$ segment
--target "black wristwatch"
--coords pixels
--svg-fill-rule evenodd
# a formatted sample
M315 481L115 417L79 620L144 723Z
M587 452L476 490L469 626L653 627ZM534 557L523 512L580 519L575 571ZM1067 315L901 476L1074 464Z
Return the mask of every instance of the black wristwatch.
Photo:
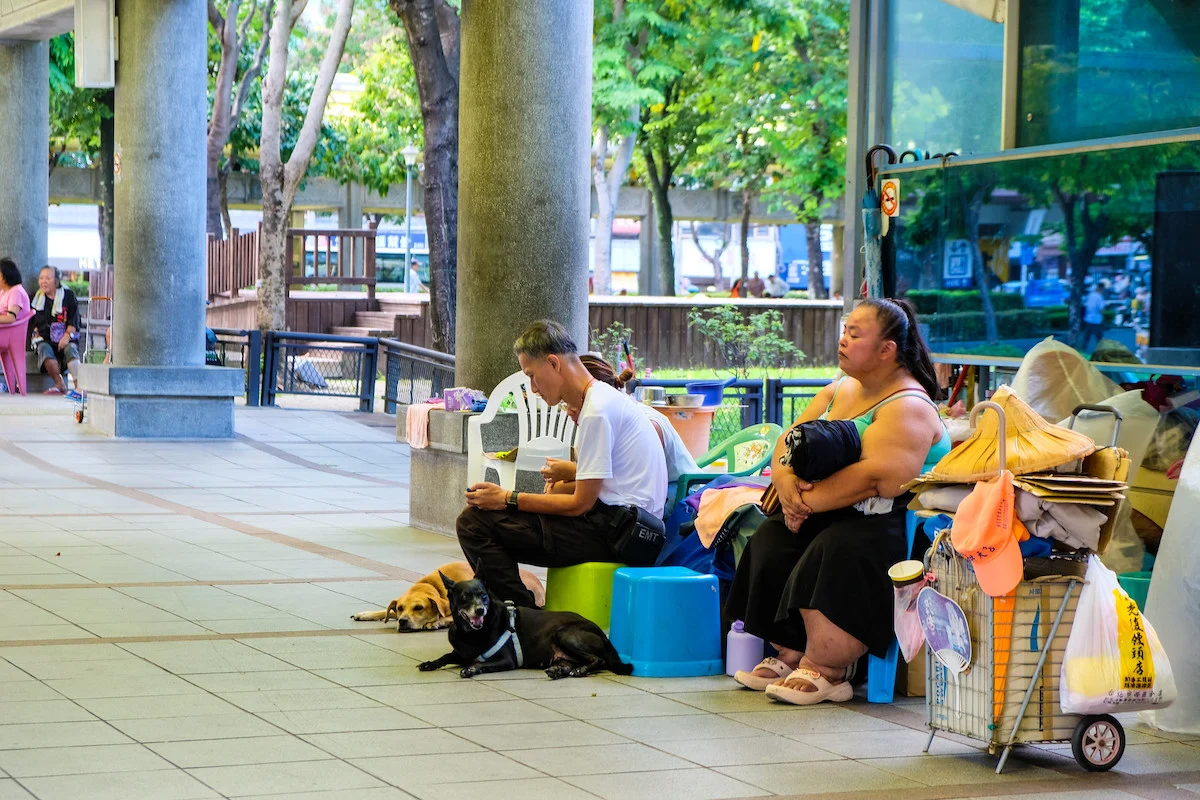
M518 506L518 492L514 490L509 495L506 501L506 506L513 510L517 510Z

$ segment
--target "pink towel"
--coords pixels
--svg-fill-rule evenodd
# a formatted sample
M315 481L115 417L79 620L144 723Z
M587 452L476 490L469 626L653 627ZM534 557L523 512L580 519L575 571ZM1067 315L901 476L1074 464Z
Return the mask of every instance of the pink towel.
M702 492L698 514L695 523L695 527L698 537L705 548L709 548L727 517L735 510L743 505L757 503L763 495L763 488L758 486L735 486L726 488L707 489Z
M425 403L414 404L409 406L406 413L406 438L410 447L421 449L428 447L428 437L429 415L430 411L435 408L443 408L444 404L443 400L432 400Z

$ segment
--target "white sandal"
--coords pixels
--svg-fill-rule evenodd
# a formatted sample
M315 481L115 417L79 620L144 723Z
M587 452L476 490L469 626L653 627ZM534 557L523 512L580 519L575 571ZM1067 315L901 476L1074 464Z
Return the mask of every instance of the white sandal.
M734 679L745 687L757 691L763 691L772 684L787 677L793 671L791 667L775 657L766 657L750 672L740 670L735 672ZM757 669L768 669L776 673L774 677L766 677L753 674Z
M816 687L817 691L809 692L787 687L780 683L774 683L766 687L766 694L775 700L798 705L811 705L826 701L845 702L853 699L853 688L848 679L833 685L819 672L806 668L797 668L786 679L800 679Z

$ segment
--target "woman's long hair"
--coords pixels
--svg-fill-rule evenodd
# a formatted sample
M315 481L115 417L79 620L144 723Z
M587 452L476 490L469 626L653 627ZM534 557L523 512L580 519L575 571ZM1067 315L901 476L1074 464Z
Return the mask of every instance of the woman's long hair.
M579 356L581 363L594 378L619 390L623 391L626 383L634 377L634 372L627 368L617 375L614 367L602 357L590 353Z
M881 329L880 337L897 343L897 360L921 385L931 399L937 400L940 391L929 349L920 333L915 307L906 299L871 298L862 303L874 309Z

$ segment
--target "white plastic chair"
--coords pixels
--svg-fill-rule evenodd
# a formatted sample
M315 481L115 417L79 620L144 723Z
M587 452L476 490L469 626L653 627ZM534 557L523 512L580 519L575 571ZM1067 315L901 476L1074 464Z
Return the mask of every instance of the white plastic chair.
M502 380L489 396L484 412L468 420L467 475L469 484L483 482L488 468L495 470L499 477L499 485L510 490L515 488L517 468L515 463L488 457L483 450L482 425L494 420L506 398L512 396L518 423L518 449L536 440L554 439L565 444L567 454L575 436L575 424L559 406L551 407L532 391L528 377L519 371ZM543 445L549 442L539 441Z

